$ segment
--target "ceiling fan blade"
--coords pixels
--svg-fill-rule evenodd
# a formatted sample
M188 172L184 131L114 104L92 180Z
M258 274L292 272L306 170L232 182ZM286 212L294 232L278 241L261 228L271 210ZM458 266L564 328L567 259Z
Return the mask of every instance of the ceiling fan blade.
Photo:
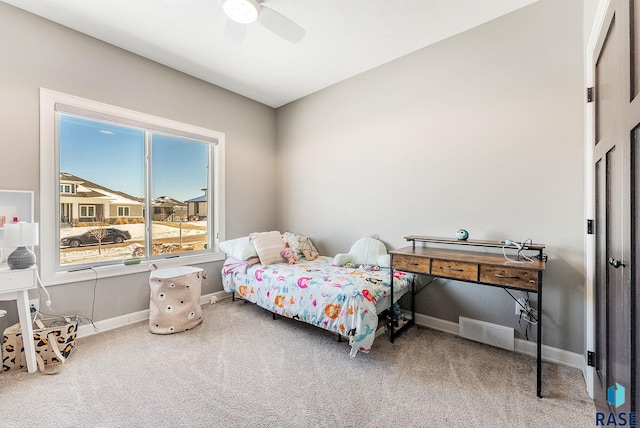
M290 19L270 8L266 6L261 5L258 21L266 28L275 34L293 43L297 43L303 39L306 33L304 29Z
M225 25L224 35L225 39L232 43L236 45L242 45L245 37L246 31L246 25L238 23L228 18Z

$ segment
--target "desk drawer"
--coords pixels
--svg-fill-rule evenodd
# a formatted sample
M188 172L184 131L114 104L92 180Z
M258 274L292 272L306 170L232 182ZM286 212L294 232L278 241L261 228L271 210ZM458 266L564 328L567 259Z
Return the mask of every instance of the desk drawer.
M480 281L483 282L492 284L529 289L537 292L538 275L538 271L532 270L506 267L490 266L482 265L480 273Z
M35 272L33 269L19 270L7 270L9 269L0 271L0 293L35 288L36 284L35 276Z
M430 258L405 255L393 255L393 268L403 271L407 271L417 273L430 274Z
M444 277L468 280L471 281L477 281L478 277L478 265L475 263L445 260L433 260L431 270L431 274Z

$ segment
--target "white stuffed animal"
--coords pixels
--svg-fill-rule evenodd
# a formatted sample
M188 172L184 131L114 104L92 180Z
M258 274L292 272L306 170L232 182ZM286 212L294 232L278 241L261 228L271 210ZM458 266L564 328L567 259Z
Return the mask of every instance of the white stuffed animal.
M366 234L366 236L360 239L354 243L348 253L340 253L335 256L334 260L334 264L340 266L344 266L350 263L355 266L365 265L385 267L389 267L390 262L390 258L387 252L386 246L379 240Z

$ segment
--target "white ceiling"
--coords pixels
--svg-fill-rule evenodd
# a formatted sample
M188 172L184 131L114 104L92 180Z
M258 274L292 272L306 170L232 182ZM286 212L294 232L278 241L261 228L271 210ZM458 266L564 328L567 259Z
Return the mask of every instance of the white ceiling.
M225 35L226 19L219 0L1 0L10 4L165 65L273 107L278 107L370 69L530 4L538 0L264 0L263 4L294 21L306 30L306 35L299 43L293 44L273 34L259 23L249 24L242 45L233 44Z

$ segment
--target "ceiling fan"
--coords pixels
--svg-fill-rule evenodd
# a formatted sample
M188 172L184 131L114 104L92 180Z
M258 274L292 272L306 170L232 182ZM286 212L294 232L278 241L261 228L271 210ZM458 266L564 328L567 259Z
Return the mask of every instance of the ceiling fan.
M229 18L225 30L225 36L232 41L240 44L244 39L247 25L257 21L270 31L288 41L292 43L297 43L302 40L306 33L304 29L290 19L270 8L263 5L261 0L221 0L223 11Z

